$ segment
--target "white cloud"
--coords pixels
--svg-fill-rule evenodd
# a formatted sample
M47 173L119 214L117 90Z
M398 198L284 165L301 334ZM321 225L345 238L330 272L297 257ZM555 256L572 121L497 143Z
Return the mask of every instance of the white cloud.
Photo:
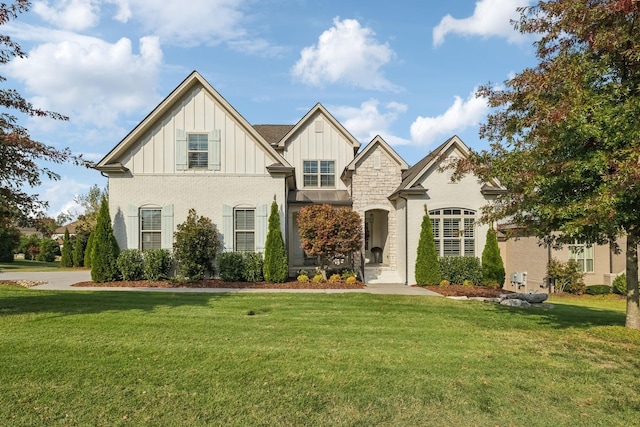
M113 125L120 115L136 111L141 108L147 108L159 99L155 91L157 74L162 61L162 54L157 37L142 37L139 42L139 53L134 53L130 39L123 38L114 43L108 43L100 39L63 32L48 32L37 28L30 37L44 36L50 41L39 45L30 51L28 58L14 60L6 66L7 74L15 79L23 81L28 93L37 94L31 101L39 107L56 111L71 116L74 121L85 122L101 127L108 127Z
M475 126L479 124L489 111L489 107L485 98L479 98L475 96L475 89L465 101L456 95L453 105L450 106L444 114L434 117L425 117L419 116L412 124L410 128L410 132L412 140L412 144L425 146L444 137L448 137L461 132L468 127Z
M92 184L81 182L75 179L63 175L59 181L46 181L39 189L39 198L44 201L47 201L49 205L47 211L48 216L55 218L61 213L69 213L74 217L80 214L84 213L84 208L74 201L80 195L86 194L90 188Z
M387 80L381 72L381 67L390 62L396 55L387 43L381 44L375 38L375 34L371 29L361 26L357 20L349 19L340 20L337 16L333 21L334 26L322 33L319 38L317 45L307 47L302 50L300 58L292 69L292 75L306 84L320 86L325 83L342 83L367 89L384 90L397 90L397 87Z
M60 0L51 2L47 1L39 1L34 3L33 8L34 12L47 22L65 30L75 31L79 31L94 27L99 21L99 12L98 1L94 0Z
M433 43L435 47L443 44L446 34L453 33L464 35L477 35L485 37L494 36L505 37L511 42L517 42L523 40L524 36L514 29L511 20L517 20L520 14L515 10L519 7L530 5L531 0L480 0L476 2L473 15L469 17L461 19L454 18L450 15L446 15L433 30Z
M406 144L410 142L399 137L392 135L388 128L397 120L398 116L407 111L407 106L403 104L395 102L391 102L381 107L378 100L371 99L362 103L360 107L340 106L334 106L330 107L331 111L351 134L362 143L368 143L377 135L382 136L386 141L392 145L397 145Z

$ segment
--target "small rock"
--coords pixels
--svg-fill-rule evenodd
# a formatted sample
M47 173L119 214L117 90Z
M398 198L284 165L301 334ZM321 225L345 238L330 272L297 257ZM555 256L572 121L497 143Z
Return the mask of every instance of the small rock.
M546 293L529 293L531 294L518 293L516 297L518 299L526 301L530 303L541 303L548 299L548 294Z

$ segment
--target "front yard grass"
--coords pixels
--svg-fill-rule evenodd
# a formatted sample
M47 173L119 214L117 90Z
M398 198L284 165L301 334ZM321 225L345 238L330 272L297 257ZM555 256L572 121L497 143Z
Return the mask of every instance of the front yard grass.
M460 425L551 426L562 425L635 425L640 409L640 333L624 330L624 300L609 306L577 305L571 300L554 301L555 309L514 309L487 303L452 301L444 298L361 294L225 294L129 292L58 292L36 291L14 286L0 286L0 419L6 425L107 425Z

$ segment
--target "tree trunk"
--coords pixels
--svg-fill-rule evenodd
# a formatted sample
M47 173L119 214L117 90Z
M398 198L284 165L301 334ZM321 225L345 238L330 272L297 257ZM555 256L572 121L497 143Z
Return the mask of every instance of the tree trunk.
M640 239L640 231L634 227L627 232L626 261L627 304L626 311L626 319L625 326L631 329L640 329L640 304L638 284L638 246Z

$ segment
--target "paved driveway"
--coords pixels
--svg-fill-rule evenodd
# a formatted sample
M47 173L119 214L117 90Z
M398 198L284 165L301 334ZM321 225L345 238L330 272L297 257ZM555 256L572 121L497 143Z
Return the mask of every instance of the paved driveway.
M381 294L414 295L420 295L441 296L441 295L419 287L412 287L399 284L369 284L363 289L297 289L245 289L193 288L132 288L116 287L112 288L106 287L71 287L72 284L91 280L90 271L61 271L59 272L21 272L17 273L9 272L0 273L0 280L26 280L46 282L46 283L32 287L32 289L52 290L101 291L136 291L159 292L232 292L242 293L259 292L269 292L324 293L343 293L347 292Z

